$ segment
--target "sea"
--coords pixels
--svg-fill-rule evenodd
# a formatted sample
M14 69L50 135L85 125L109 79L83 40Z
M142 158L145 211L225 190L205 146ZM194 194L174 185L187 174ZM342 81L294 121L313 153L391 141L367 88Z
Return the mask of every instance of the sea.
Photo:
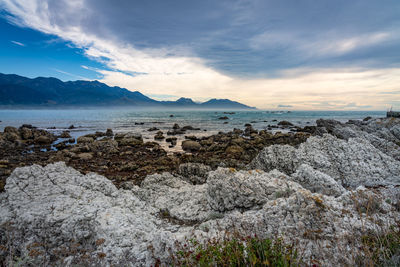
M59 134L73 125L74 129L69 130L72 136L76 138L83 135L111 128L115 132L131 132L140 133L146 141L154 141L154 132L149 132L148 128L155 127L166 133L176 123L181 127L189 125L202 130L194 131L188 131L185 135L205 136L215 134L219 132L228 132L235 128L244 129L245 124L250 123L254 128L259 130L268 128L268 126L274 125L283 120L288 121L298 126L315 125L317 119L321 118L328 119L334 119L343 122L353 119L362 119L368 116L375 118L386 116L386 111L293 111L249 110L160 110L126 108L116 109L86 109L79 108L75 109L55 109L51 110L39 109L29 110L25 109L17 110L0 110L0 130L3 131L4 127L9 126L19 127L24 123ZM169 146L165 141L161 143L163 147ZM220 120L225 116L229 118L225 120Z

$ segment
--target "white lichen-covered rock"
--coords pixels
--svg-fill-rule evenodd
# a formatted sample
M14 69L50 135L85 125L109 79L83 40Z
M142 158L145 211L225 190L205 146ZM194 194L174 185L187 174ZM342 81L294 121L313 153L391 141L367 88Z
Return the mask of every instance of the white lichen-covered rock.
M176 244L195 237L200 243L236 232L246 236L255 234L263 238L282 237L286 242L299 244L303 258L312 259L325 266L342 265L352 265L354 253L361 253L360 237L368 231L376 231L377 225L393 225L399 217L398 200L400 189L392 184L372 190L362 187L349 191L343 189L327 176L306 165L300 165L295 175L289 176L275 170L268 172L257 170L248 171L220 168L208 174L207 182L201 185L193 185L180 176L174 176L168 173L149 175L143 182L141 187L133 186L131 190L117 189L107 178L93 173L83 175L61 162L41 167L36 165L16 169L7 180L5 192L0 194L0 224L12 224L12 229L0 228L0 241L12 233L13 240L9 240L17 251L21 251L21 259L28 255L33 244L38 244L35 249L46 243L46 254L38 256L41 264L74 265L83 259L81 254L69 254L65 257L57 258L55 251L66 246L76 249L76 242L94 259L102 258L98 265L148 266L155 265L157 259L168 266L177 249ZM319 177L323 181L317 186L311 183ZM322 188L322 183L327 183L329 188ZM52 258L46 256L52 253Z
M222 212L237 209L248 209L257 206L261 206L269 200L276 199L283 196L287 197L295 191L300 189L299 185L288 180L287 176L277 171L266 173L262 171L237 171L233 169L229 169L219 168L217 171L210 172L208 180L208 187L207 191L208 195L208 201L212 209Z
M350 138L347 142L325 133L322 137L310 137L306 142L301 144L297 149L287 145L274 145L263 149L250 165L250 168L257 168L269 171L275 168L289 175L297 171L301 164L306 164L319 171L328 175L345 187L355 188L361 185L366 186L374 186L392 184L400 185L400 166L399 162L376 148L367 140L359 138Z
M136 189L135 192L141 199L160 210L161 214L162 215L171 219L190 224L206 220L208 218L210 210L205 193L207 189L206 185L202 185L194 186L186 181L181 177L176 177L167 172L162 174L156 174L147 176L145 180L142 182L141 187Z
M317 120L317 133L329 133L337 137L345 140L349 140L349 138L361 138L368 141L379 150L397 160L400 160L400 119L396 118L382 118L378 119L373 119L366 121L356 121L352 120L344 124L338 121L332 120L322 120L324 119Z
M302 164L290 178L298 183L312 192L320 193L326 195L335 196L339 196L346 192L346 189L339 183L334 179L328 175L312 168L310 165Z

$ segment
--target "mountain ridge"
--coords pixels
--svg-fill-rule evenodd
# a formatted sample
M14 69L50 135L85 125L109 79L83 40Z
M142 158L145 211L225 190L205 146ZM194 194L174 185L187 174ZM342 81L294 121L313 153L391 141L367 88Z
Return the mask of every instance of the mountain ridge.
M117 106L150 107L198 108L203 109L207 108L256 109L238 102L227 99L211 99L202 103L198 103L189 98L182 97L175 101L159 101L151 98L143 94L139 91L131 91L127 89L116 86L111 87L106 84L96 80L92 81L87 81L81 80L64 82L54 77L43 77L29 78L15 74L6 74L0 73L0 107L3 106L11 107L15 106L48 107L100 106L106 106L110 107Z

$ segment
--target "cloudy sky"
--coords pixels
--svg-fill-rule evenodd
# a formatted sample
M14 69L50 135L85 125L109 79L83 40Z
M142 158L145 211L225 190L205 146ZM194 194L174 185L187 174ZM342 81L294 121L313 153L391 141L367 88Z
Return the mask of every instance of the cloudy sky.
M175 99L179 96L190 97L199 101L214 98L228 98L264 109L284 108L305 110L318 109L354 110L400 108L400 0L279 0L218 0L168 0L128 1L124 0L0 0L0 73L14 73L30 77L43 76L53 76L63 80L96 79L111 85L116 85L141 92L157 99Z

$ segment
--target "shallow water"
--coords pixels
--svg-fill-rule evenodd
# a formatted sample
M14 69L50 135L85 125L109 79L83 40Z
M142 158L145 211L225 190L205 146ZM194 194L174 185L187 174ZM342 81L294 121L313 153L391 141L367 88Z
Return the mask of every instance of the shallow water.
M145 140L152 141L155 133L146 131L152 127L156 127L165 133L170 130L173 124L177 123L182 127L188 125L202 129L199 131L187 131L186 135L209 135L214 134L220 131L226 132L238 128L243 129L245 123L251 123L253 127L260 130L268 127L268 125L275 125L280 121L284 120L289 121L298 126L313 125L318 118L326 118L335 119L343 122L352 119L362 119L368 116L375 117L383 117L387 114L383 111L293 111L289 112L285 111L267 111L263 110L241 111L220 110L216 111L210 110L155 110L143 109L143 110L125 108L127 109L87 109L43 110L0 110L0 130L2 131L5 126L11 126L18 127L24 124L28 124L57 133L59 133L72 125L78 128L71 130L71 136L76 137L97 131L104 131L108 128L112 128L116 132L132 132L141 133ZM219 120L223 116L227 116L229 120ZM163 147L167 146L167 142L161 142ZM224 112L234 112L234 114L224 114ZM180 147L178 142L177 150ZM138 123L143 123L143 125L138 125Z

